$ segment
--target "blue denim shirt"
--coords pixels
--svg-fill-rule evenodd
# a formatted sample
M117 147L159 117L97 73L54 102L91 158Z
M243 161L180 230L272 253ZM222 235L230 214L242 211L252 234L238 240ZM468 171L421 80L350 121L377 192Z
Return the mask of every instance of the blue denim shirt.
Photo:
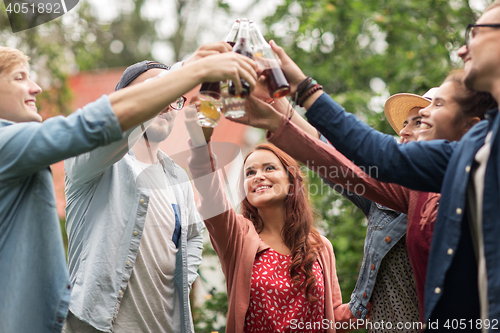
M487 112L487 119L477 124L458 142L450 142L442 140L411 142L405 145L398 145L391 136L377 132L345 111L327 95L323 94L313 105L306 114L310 122L341 152L360 166L378 166L378 178L383 181L392 182L420 191L441 192L440 207L435 225L429 260L425 292L425 320L429 320L438 307L438 302L445 294L448 300L454 297L461 306L466 306L463 293L477 289L477 285L463 285L463 280L472 274L461 260L471 256L470 251L458 251L468 231L468 217L466 211L467 186L470 174L470 170L477 152L483 146L487 132L492 131L491 151L486 170L483 209L483 228L488 284L489 319L500 319L500 221L499 207L500 197L500 137L499 133L500 117L496 116L498 109ZM448 289L453 290L458 295L446 295Z
M144 227L151 189L141 176L142 170L130 148L143 133L137 128L126 133L124 139L107 146L65 161L66 179L67 217L66 226L69 240L68 257L71 280L74 286L71 296L70 311L78 318L100 330L110 331L129 281L137 254ZM181 332L194 332L189 302L189 291L192 284L197 277L197 269L200 264L203 246L202 233L204 226L196 208L191 183L185 171L166 155L160 151L158 157L168 178L177 202L176 218L180 218L180 238L177 255L174 281L181 305L181 318L176 318L175 322L179 324Z
M365 239L363 260L356 285L351 295L349 307L354 316L364 319L368 313L367 306L373 291L381 262L385 256L391 249L406 234L407 222L406 214L400 213L372 201L349 191L343 190L341 194L349 200L359 208L367 218L367 234ZM323 182L338 191L338 187L330 180L320 175ZM326 143L330 144L324 136L320 134L320 140ZM388 235L393 241L389 242L384 241Z
M0 297L0 332L5 333L60 332L68 309L71 289L57 211L52 176L49 165L109 143L122 137L122 131L106 96L67 117L53 117L41 123L36 122L14 123L0 119Z

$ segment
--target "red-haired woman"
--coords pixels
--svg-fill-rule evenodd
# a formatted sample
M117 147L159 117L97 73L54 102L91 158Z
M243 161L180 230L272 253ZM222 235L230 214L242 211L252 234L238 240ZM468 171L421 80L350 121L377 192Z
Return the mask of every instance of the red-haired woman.
M243 202L243 215L236 214L225 194L211 149L211 144L192 149L192 156L189 162L189 169L201 198L200 212L205 220L212 244L219 257L226 280L229 303L226 332L288 332L292 331L311 332L336 332L335 327L348 327L352 316L347 304L342 304L341 293L335 269L335 259L331 243L314 228L312 216L299 167L296 161L273 145L261 144L248 154L244 161L244 185L247 195Z

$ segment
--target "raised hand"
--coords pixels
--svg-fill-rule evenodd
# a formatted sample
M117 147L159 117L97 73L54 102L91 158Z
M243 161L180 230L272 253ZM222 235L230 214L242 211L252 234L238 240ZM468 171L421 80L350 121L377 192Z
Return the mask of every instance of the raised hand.
M200 46L183 64L188 64L195 61L211 55L215 55L221 53L229 52L232 51L232 47L226 42L221 41L219 42L211 43Z
M209 56L208 56L185 65L184 67L193 66L197 66L196 70L194 75L200 75L202 78L202 82L213 82L222 81L228 79L232 80L236 88L236 94L240 94L242 90L240 79L246 80L250 86L252 92L256 85L258 76L256 71L257 67L256 62L249 58L233 52L227 52L225 53Z
M274 101L273 97L270 94L266 86L265 81L265 76L261 75L260 76L254 91L252 93L253 96L265 102L266 103L270 103Z
M299 84L307 77L302 71L293 61L280 46L277 45L274 40L270 40L270 44L274 52L277 54L281 61L281 65L284 73L290 85L290 94L295 93Z

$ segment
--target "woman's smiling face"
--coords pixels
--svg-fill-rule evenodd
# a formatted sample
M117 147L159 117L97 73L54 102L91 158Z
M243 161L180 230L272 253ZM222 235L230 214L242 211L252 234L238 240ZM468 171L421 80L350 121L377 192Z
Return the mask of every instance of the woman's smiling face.
M257 150L248 156L244 166L245 176L245 188L247 195L247 199L251 205L257 208L275 204L279 205L283 205L287 197L290 185L289 179L286 171L282 164L276 155L270 151L266 150Z
M465 120L460 106L456 101L454 97L457 92L456 82L447 81L440 86L430 105L420 111L421 119L420 132L419 130L418 141L424 141L440 139L444 139L450 141L459 141L467 130Z

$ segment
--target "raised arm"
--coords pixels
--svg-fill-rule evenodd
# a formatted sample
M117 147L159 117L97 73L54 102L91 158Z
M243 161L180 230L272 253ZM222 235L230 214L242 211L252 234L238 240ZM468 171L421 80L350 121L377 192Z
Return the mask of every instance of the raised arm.
M256 81L255 63L248 58L232 52L212 55L194 61L158 79L129 87L113 93L91 104L80 111L66 118L54 117L43 123L30 122L16 124L16 126L3 126L0 136L0 153L2 157L0 163L0 171L3 179L12 179L21 178L47 167L51 164L113 142L123 137L122 132L132 128L152 118L178 97L202 82L232 79L238 85L236 90L241 89L239 77L244 78L253 88Z
M233 254L242 247L244 236L248 233L249 225L243 217L235 212L230 201L227 197L224 188L221 170L218 170L215 157L211 152L211 144L198 147L193 147L191 151L192 154L188 161L189 170L200 198L198 209L208 229L212 243L222 263L225 274L233 270L236 264Z
M320 131L340 152L360 166L367 168L378 167L378 179L388 182L393 182L417 190L439 192L441 187L447 165L456 144L440 140L425 142L414 142L404 145L398 145L392 137L376 131L347 112L326 94L321 91L317 91L304 101L304 107L308 110L306 115L310 123ZM299 68L286 54L282 48L271 41L271 45L281 60L283 70L290 84L292 93L296 91L297 87L306 77Z
M312 137L283 118L281 125L276 132L268 136L268 140L287 153L291 156L304 164L314 171L333 182L340 185L347 190L400 212L406 213L408 210L408 204L409 190L399 185L384 183L379 181L369 176L377 170L363 170L350 161L333 147L319 140Z
M346 190L342 188L339 190L338 188L339 186L329 179L323 175L319 174L319 176L322 180L327 185L338 192L350 201L362 211L365 216L369 216L371 205L372 205L372 201L357 194L353 192ZM319 140L331 146L327 139L322 135L320 135Z
M314 138L318 138L325 143L329 144L328 140L322 135L318 131L315 127L310 124L297 112L295 112L293 107L286 98L279 98L271 103L274 109L283 115L299 128L310 135ZM368 215L370 210L371 204L370 200L344 189L322 175L320 173L319 175L323 182L352 202L355 205L366 215ZM252 96L264 102L268 102L271 98L265 87L259 83L252 94ZM249 103L249 106L252 107L254 103Z
M219 257L226 277L231 276L228 272L233 270L236 264L233 254L238 250L242 248L242 244L245 236L248 232L250 225L247 220L240 215L236 214L225 192L222 172L218 168L216 158L212 151L212 143L207 144L213 131L204 131L196 122L196 111L192 109L186 109L186 126L190 135L191 156L188 160L189 170L200 198L198 205L198 210L204 220L210 235L213 246Z
M122 131L113 112L108 97L102 98L86 106L82 109L67 117L60 116L51 118L42 123L34 122L19 123L2 128L0 132L0 181L13 181L24 178L57 162L93 149L100 145L105 145L122 138Z
M226 52L221 54L211 55L186 64L177 70L169 72L160 78L125 88L110 94L110 100L117 118L123 130L127 130L152 118L177 98L202 82L214 82L229 79L235 82L237 93L241 92L240 77L246 80L253 90L256 80L255 63L250 59L233 52Z
M440 140L413 142L403 145L399 145L392 136L381 133L371 128L353 115L348 113L327 95L323 93L309 109L306 115L311 123L341 152L355 163L366 168L376 167L378 171L377 179L387 182L394 182L413 189L423 191L440 192L441 187L449 160L457 143Z

